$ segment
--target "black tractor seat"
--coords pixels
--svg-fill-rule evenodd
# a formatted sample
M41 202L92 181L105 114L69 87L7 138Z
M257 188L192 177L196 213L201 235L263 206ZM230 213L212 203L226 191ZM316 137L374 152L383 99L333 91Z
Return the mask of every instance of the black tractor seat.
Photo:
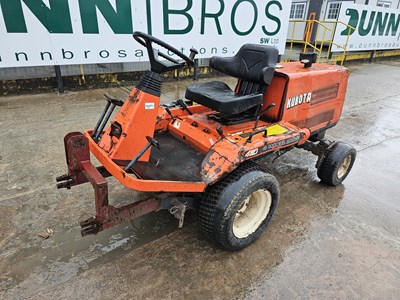
M244 95L240 95L231 90L231 89L226 83L219 81L213 81L207 83L192 85L186 90L186 98L190 100L222 113L230 115L234 114L238 114L262 103L263 101L263 95L260 93Z
M238 78L238 83L234 92L226 83L219 81L215 81L199 84L192 85L187 88L185 97L190 100L212 109L224 115L236 115L248 111L255 107L260 106L263 102L263 94L267 86L271 83L274 73L276 64L278 60L278 51L275 47L252 44L244 44L235 56L230 58L212 57L210 61L210 67L228 75Z

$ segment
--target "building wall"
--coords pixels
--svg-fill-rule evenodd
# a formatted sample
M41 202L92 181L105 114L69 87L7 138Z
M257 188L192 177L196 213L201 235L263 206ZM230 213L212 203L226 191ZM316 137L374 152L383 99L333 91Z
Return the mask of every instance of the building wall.
M334 4L337 3L339 4L343 2L349 2L362 5L374 6L378 6L378 4L383 7L383 4L389 5L391 9L400 9L400 0L338 0L324 0L321 11L321 16L320 20L325 20L329 19L328 16L328 12L329 6Z
M293 0L291 9L290 18L292 20L306 20L308 19L308 15L310 3L310 0ZM306 23L304 22L291 22L289 23L287 39L290 40L296 40L300 41L303 40L305 28L306 28ZM296 13L300 6L304 8L303 14L300 18ZM292 15L295 14L295 16Z
M132 72L139 72L148 70L150 66L148 62L129 62L127 63L118 63L96 64L74 65L64 65L60 66L62 76L75 76L99 74L121 73ZM0 81L41 78L55 77L55 70L54 66L40 66L36 67L0 68ZM209 66L209 59L198 59L198 67Z

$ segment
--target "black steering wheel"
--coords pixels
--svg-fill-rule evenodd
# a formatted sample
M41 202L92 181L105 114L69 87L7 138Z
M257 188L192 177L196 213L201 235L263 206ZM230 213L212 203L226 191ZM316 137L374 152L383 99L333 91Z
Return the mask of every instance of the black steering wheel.
M194 66L194 57L198 52L195 48L189 49L191 53L189 57L183 54L182 52L163 41L160 40L152 36L142 32L137 31L133 33L133 36L136 41L147 49L151 67L151 70L157 73L161 73L173 70L182 67L186 64L190 67ZM154 50L153 43L160 46L165 49L180 57L184 61L179 61L173 58L165 53L155 49ZM165 62L161 62L158 57L161 57L165 59L171 63L167 65Z

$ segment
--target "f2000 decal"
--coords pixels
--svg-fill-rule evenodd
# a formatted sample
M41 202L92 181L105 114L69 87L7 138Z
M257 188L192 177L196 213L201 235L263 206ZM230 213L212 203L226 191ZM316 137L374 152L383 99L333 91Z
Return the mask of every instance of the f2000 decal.
M294 137L279 141L271 143L272 144L267 144L261 147L247 151L246 153L245 151L244 157L251 157L264 152L267 152L276 148L277 148L291 144L298 142L300 139L300 135Z

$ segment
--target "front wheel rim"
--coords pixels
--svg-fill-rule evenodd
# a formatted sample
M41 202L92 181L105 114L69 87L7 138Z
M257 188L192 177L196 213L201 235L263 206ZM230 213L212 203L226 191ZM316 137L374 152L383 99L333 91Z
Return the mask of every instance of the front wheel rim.
M343 161L338 170L338 171L337 175L338 179L342 179L347 173L351 164L352 159L351 155L348 155Z
M247 197L244 201L242 205L237 212L234 218L233 225L233 234L238 238L245 238L255 232L266 218L271 210L272 200L272 195L268 190L264 189L259 189Z

